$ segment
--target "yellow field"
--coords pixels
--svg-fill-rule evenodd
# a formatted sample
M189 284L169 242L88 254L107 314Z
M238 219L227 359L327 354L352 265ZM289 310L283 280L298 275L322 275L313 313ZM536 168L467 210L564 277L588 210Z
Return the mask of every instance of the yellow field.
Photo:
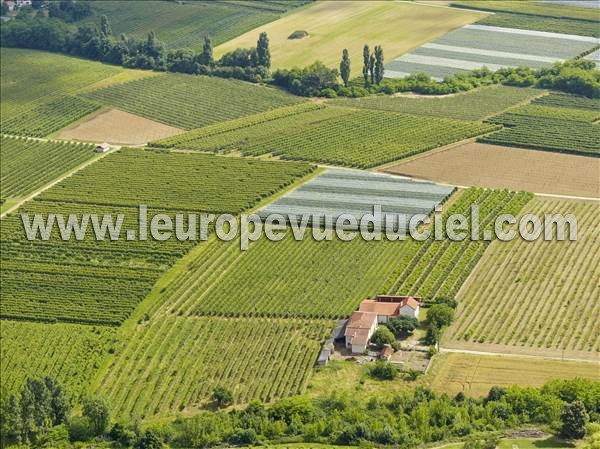
M600 380L600 367L599 363L562 361L527 357L475 355L458 353L447 353L436 356L429 374L430 382L432 389L452 395L462 392L469 396L477 397L486 395L492 386L505 386L516 385L537 387L552 379L560 378L564 379L579 377Z
M545 214L573 214L577 220L577 241L545 241L541 238L530 243L518 237L509 242L496 241L490 246L467 282L457 296L458 305L456 320L443 338L443 347L468 349L482 351L539 355L599 360L600 336L597 318L600 311L600 287L598 283L600 276L600 221L598 217L599 203L594 201L576 201L536 198L529 203L523 213L530 213L543 218Z
M255 29L215 48L215 57L240 47L255 47L259 33L265 31L269 36L273 68L303 67L319 60L331 67L338 67L343 49L347 47L350 53L353 77L361 74L363 45L367 43L372 47L379 44L384 48L385 61L389 61L424 43L442 35L449 31L482 18L481 12L388 1L324 1L292 13L278 20ZM308 31L309 37L298 40L289 40L288 36L296 30Z

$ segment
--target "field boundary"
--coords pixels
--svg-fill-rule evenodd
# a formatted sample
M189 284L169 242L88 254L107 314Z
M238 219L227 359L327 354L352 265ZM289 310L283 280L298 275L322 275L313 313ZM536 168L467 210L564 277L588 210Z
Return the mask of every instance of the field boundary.
M5 218L8 214L17 210L20 206L36 197L60 182L101 159L110 154L120 150L122 146L114 146L104 153L99 153L91 159L64 173L64 174L47 184L24 197L20 197L17 202L16 202L0 214L0 219ZM52 139L34 138L39 141L52 141ZM64 141L56 140L59 142L67 142L69 141ZM88 143L86 142L76 142L79 143Z
M520 353L483 351L446 347L439 346L439 353L459 353L480 356L503 357L508 357L529 358L559 361L566 361L588 363L598 364L600 369L600 353L590 353L590 356L595 356L595 360L588 358L566 357L547 355L539 355L527 353Z

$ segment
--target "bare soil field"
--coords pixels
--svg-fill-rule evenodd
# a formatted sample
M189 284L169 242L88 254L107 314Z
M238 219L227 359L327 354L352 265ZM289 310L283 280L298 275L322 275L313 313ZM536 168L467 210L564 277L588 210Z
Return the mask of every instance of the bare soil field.
M385 168L384 172L462 186L476 186L492 188L504 188L540 193L599 198L600 194L600 158L556 153L477 143L467 143L446 150L427 154L420 157Z
M454 353L437 355L428 376L432 387L435 391L447 393L452 396L460 392L470 396L486 396L492 386L505 386L515 385L538 387L550 380L558 378L573 378L578 377L596 380L600 377L598 364L583 362L562 361L533 358L502 356L489 356Z
M93 142L106 142L114 144L131 145L137 145L144 144L150 141L172 136L184 132L183 130L115 109L107 109L91 115L87 118L68 127L58 132L56 136L59 139Z

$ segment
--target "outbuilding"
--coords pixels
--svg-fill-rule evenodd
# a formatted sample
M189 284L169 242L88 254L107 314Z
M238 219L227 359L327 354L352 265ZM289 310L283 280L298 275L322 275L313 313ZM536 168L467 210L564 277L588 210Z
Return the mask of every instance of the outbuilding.
M96 153L105 153L109 151L110 147L108 143L103 143L96 145L95 150Z

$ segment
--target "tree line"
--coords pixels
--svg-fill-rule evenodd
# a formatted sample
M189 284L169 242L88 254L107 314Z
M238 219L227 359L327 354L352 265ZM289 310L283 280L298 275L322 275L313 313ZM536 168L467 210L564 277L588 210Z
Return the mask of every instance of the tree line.
M69 54L107 63L133 68L217 76L228 78L235 78L253 82L260 82L269 78L269 72L271 61L268 36L264 33L260 34L255 48L245 49L237 49L224 55L217 61L213 56L213 45L209 36L205 36L202 50L198 52L188 49L179 49L167 50L152 30L148 33L146 39L139 39L122 34L117 39L113 36L108 17L102 15L99 26L91 25L81 25L74 30L59 18L25 17L3 24L0 30L2 46L9 47L29 48Z
M216 388L213 394L215 411L203 411L193 417L179 417L174 420L142 425L139 419L121 421L112 419L109 402L100 397L85 397L75 412L57 381L47 376L43 379L27 379L19 394L3 394L0 406L1 446L22 445L33 447L70 447L78 442L101 444L109 443L117 447L134 447L138 449L158 449L165 445L184 448L204 448L228 445L241 446L292 441L347 445L379 445L410 449L422 444L436 443L451 439L466 440L469 449L489 449L503 430L528 425L545 425L565 440L579 439L599 430L597 425L588 425L600 420L600 382L580 379L551 381L539 389L514 386L509 388L493 387L485 398L475 400L460 393L453 397L436 393L423 386L379 397L362 398L355 395L336 393L312 399L307 396L288 397L267 405L255 400L243 408L223 409L232 403L232 395L225 387Z

